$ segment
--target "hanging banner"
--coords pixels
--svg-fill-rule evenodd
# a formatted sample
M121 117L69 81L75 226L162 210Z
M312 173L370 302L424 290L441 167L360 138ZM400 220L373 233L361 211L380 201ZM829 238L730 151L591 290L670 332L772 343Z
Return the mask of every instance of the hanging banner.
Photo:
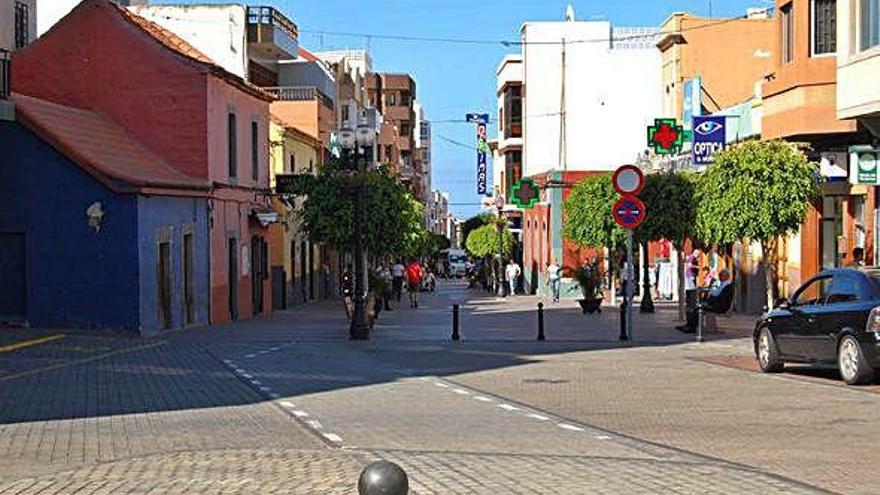
M726 145L726 116L693 116L693 144L692 148L693 158L693 163L701 165L714 163L714 155L724 149Z
M701 115L702 103L702 92L701 77L696 78L684 81L683 86L682 115L682 122L684 130L690 130L696 125L692 123L693 117Z
M477 193L481 195L485 195L487 191L487 157L490 150L487 140L487 130L486 123L477 123Z

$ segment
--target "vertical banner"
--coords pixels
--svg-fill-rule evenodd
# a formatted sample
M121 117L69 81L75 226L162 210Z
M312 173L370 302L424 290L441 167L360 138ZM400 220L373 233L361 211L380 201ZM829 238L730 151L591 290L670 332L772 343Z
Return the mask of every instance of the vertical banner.
M487 128L485 123L477 123L477 194L485 195L487 191L487 159L489 147L487 141Z
M693 127L692 120L694 116L700 116L702 107L702 96L701 77L696 78L684 81L683 86L682 113L682 124L685 130L691 130Z

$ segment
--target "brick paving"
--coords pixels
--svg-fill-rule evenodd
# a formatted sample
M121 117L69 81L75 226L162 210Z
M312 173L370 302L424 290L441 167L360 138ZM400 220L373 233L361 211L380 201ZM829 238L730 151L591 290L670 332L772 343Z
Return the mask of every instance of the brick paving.
M876 462L876 429L869 428L878 395L744 371L700 361L715 356L748 356L748 348L749 318L719 319L722 332L702 347L688 343L692 338L669 329L675 324L673 307L637 319L637 345L617 343L616 310L585 317L569 303L547 308L548 342L534 342L536 298L475 297L460 286L446 286L438 294L424 295L420 309L384 312L370 342L349 342L341 307L324 303L247 322L166 334L152 341L76 335L62 341L0 355L0 493L354 493L358 469L377 457L395 460L409 472L414 494L479 493L827 493L822 490L870 494L878 479L867 472ZM451 303L461 302L464 342L449 343Z

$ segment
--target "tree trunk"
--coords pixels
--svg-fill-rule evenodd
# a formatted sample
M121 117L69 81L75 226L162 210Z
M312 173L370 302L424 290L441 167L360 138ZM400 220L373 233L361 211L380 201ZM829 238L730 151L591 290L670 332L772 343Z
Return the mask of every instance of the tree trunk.
M777 248L778 238L773 238L761 242L763 254L763 261L765 270L766 288L766 306L769 310L774 308L778 293L778 272L777 274L778 265L777 261L778 257Z
M644 255L642 258L643 278L643 292L640 307L640 313L654 313L654 304L652 298L652 293L650 281L650 270L648 262L648 242L644 242L642 243Z
M677 278L678 308L678 315L679 321L685 321L686 317L685 292L685 286L684 282L685 278L685 256L683 250L683 243L677 243L673 245L677 254Z

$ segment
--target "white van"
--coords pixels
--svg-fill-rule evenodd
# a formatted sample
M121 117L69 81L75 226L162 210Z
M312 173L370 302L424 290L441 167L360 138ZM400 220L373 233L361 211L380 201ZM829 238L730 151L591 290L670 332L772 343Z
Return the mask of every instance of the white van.
M464 250L450 249L447 254L447 258L448 276L458 278L465 277L467 270L467 266L468 256Z

